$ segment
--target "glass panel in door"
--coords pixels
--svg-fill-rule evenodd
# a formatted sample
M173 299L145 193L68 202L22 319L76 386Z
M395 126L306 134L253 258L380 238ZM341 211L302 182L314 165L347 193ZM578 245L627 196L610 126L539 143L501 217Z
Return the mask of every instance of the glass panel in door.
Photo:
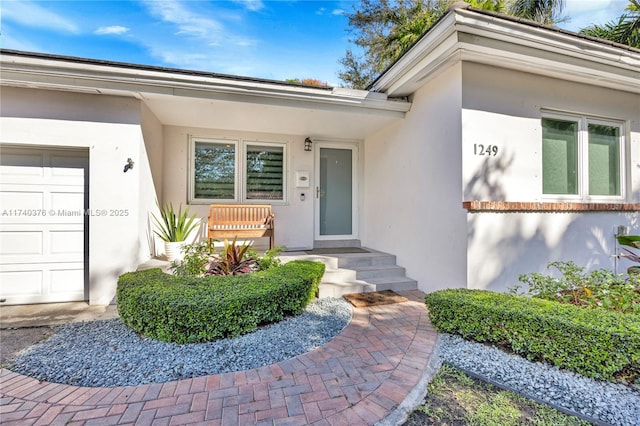
M328 148L320 148L319 153L320 180L318 189L319 203L319 230L320 236L352 235L353 201L353 154L352 149Z

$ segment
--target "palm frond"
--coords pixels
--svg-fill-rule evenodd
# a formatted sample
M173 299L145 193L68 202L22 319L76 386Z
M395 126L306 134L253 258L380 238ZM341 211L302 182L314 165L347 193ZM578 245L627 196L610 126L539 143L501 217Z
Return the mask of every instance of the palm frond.
M629 0L630 3L625 10L626 12L620 16L617 20L613 20L602 25L592 25L581 30L579 33L635 47L640 48L640 0Z
M562 17L561 14L564 8L564 0L512 0L508 9L510 14L522 18L538 22L545 25L552 25L561 22L566 21L567 17Z

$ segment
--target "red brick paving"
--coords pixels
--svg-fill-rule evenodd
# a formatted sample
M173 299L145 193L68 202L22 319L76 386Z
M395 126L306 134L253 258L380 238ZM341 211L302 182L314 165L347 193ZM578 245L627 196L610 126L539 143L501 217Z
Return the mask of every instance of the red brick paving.
M149 385L109 388L78 387L41 382L4 369L0 371L0 423L8 425L53 425L57 424L84 425L183 425L187 424L234 425L258 424L263 425L373 425L392 413L419 382L433 352L436 334L427 317L423 293L416 291L402 292L409 302L365 308L354 308L352 321L336 338L314 351L280 363L251 370Z

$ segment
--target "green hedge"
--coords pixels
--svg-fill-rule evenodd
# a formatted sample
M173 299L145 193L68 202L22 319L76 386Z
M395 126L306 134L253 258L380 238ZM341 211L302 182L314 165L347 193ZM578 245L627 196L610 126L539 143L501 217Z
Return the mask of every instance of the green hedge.
M250 274L231 276L210 276L202 278L179 277L163 273L160 269L155 269L126 273L119 277L117 289L118 310L121 320L138 333L154 339L182 344L209 341L226 337L234 337L256 329L259 325L281 320L286 315L299 315L317 293L325 267L323 263L307 261L293 261L276 268Z
M456 289L439 291L426 295L425 300L432 324L438 331L460 335L466 339L497 344L510 348L516 353L530 360L546 362L589 377L611 381L618 377L635 378L640 376L640 316L607 311L603 309L583 308L551 301L479 290Z

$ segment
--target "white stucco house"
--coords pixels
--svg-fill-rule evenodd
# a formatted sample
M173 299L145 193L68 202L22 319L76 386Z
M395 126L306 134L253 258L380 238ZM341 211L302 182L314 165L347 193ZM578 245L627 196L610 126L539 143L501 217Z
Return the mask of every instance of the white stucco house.
M204 219L210 203L271 203L276 216L276 245L305 250L324 240L359 240L363 246L393 254L425 293L452 286L503 290L517 283L518 274L543 270L551 260L571 260L591 268L627 268L615 262L615 231L621 226L640 234L640 50L472 8L453 8L366 91L310 87L243 77L8 50L0 50L0 281L0 299L6 304L83 300L105 305L114 297L117 278L158 253L149 216L158 202L187 205ZM262 186L254 173L269 173L276 186ZM307 137L312 141L310 151L304 150Z

